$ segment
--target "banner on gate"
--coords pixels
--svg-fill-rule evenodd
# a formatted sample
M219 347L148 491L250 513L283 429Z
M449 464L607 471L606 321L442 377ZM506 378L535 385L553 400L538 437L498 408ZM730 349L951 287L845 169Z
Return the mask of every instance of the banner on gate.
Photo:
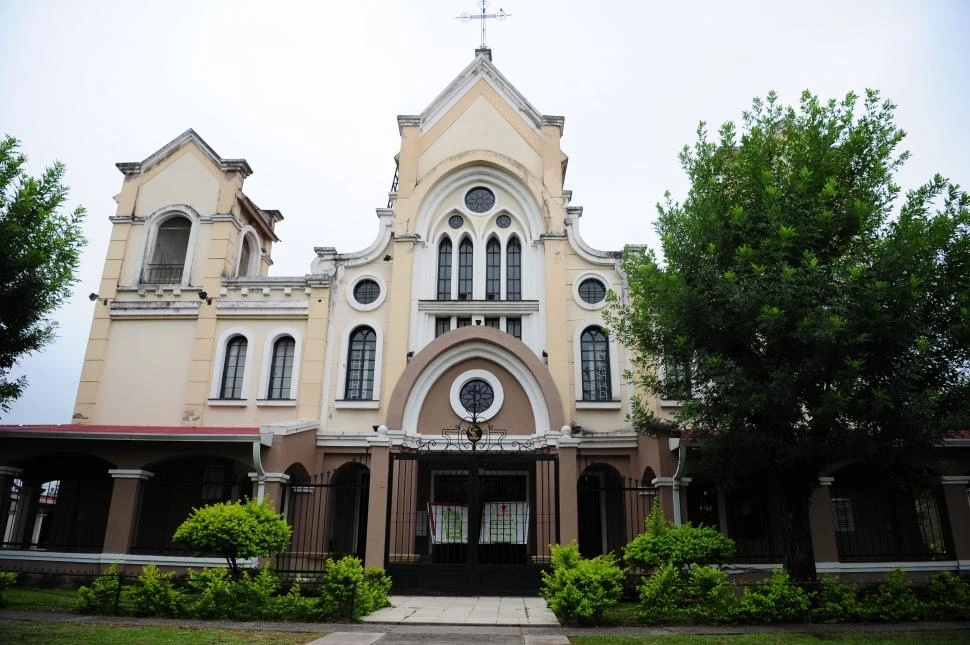
M429 503L429 510L428 514L433 544L468 543L468 506L458 504L443 504Z
M499 543L528 544L529 512L528 502L490 502L484 504L480 534L480 543L484 544Z

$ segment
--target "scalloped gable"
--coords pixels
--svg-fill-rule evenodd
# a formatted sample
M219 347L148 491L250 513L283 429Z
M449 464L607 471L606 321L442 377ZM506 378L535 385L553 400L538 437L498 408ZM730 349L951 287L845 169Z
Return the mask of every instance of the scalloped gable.
M189 128L141 162L120 162L115 165L125 175L136 175L144 173L176 152L188 143L192 143L218 168L224 172L240 172L246 178L253 172L246 159L222 159L193 129Z
M474 59L431 103L419 116L399 116L399 122L413 123L415 119L419 121L422 131L428 131L467 93L481 80L485 80L523 119L538 134L542 133L543 116L499 71L491 61L491 50L476 50L476 55Z

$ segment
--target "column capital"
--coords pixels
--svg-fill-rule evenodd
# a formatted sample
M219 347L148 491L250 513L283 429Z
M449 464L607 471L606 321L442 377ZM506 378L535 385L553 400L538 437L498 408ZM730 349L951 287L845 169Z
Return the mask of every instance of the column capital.
M278 483L287 483L291 476L284 473L268 473L260 474L256 472L249 472L248 474L251 481L269 483L273 482Z
M970 485L970 475L965 476L941 476L940 481L942 485Z
M830 476L822 476L818 478L819 486L826 487L831 487L834 483L834 477Z
M9 466L0 466L0 476L4 476L19 477L23 473L23 469Z
M109 469L108 472L113 479L127 479L148 480L154 477L154 473L146 470L138 469Z

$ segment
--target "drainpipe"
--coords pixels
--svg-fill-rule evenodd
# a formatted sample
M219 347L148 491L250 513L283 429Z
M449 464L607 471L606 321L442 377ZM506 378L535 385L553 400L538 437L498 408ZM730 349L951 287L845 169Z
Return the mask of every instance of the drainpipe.
M685 443L679 438L669 438L669 444L671 448L677 447L678 455L678 463L672 478L673 519L675 525L682 525L682 519L680 489L681 479L686 460L687 449Z

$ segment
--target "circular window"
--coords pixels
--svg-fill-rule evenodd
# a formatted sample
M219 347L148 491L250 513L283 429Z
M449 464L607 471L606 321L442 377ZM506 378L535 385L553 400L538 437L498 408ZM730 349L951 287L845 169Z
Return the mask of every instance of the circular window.
M503 214L498 217L496 221L498 227L504 229L510 227L511 223L511 216Z
M463 408L470 414L476 416L491 407L494 400L494 394L493 387L483 379L477 378L464 383L459 392L459 400Z
M581 299L588 304L593 305L600 303L605 298L606 288L603 282L595 278L586 278L580 282L578 292Z
M458 229L462 227L464 220L461 215L452 215L449 219L449 226L453 229Z
M495 196L493 192L487 188L479 186L469 191L465 196L465 204L468 209L476 213L484 213L490 210L495 205Z
M380 287L374 280L368 279L364 279L357 282L353 290L354 299L360 304L367 305L376 301L380 294Z

